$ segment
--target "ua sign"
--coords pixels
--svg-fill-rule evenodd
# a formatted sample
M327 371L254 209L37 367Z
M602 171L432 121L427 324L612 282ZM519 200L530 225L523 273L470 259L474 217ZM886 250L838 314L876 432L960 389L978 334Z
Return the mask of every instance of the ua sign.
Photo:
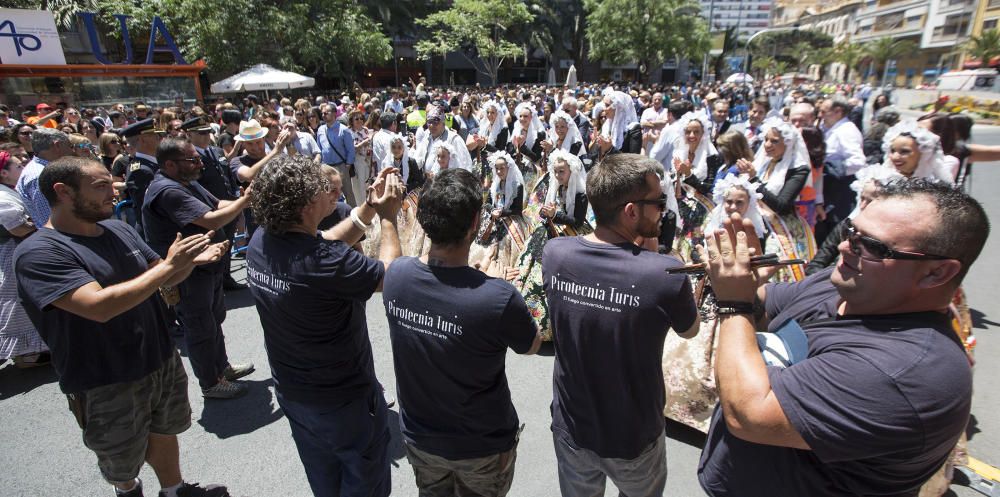
M152 64L154 52L164 52L171 53L176 63L183 65L187 64L176 45L173 38L163 22L158 16L154 16L150 28L150 36L146 55L145 64ZM101 53L99 39L94 20L96 13L83 12L78 14L83 22L87 32L92 52L99 63L108 65L113 64ZM125 51L125 60L120 64L132 64L134 56L133 48L126 22L129 16L118 14L112 15L118 22ZM158 32L162 37L166 46L159 47L155 44Z

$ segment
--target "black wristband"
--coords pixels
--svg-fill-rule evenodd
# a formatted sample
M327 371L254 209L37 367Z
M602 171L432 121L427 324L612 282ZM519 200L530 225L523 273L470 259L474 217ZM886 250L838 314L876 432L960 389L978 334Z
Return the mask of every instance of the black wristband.
M755 313L755 308L754 303L750 302L730 301L717 301L717 310L716 314L722 316L722 315L745 314L753 316Z

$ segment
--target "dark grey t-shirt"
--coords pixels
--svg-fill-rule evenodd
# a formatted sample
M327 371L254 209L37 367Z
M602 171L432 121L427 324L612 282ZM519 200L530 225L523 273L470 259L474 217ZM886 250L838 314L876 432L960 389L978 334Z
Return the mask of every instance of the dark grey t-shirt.
M933 312L875 316L836 316L840 296L829 280L832 268L794 284L771 284L767 290L766 309L772 320L768 331L775 331L795 319L810 342L808 358L785 369L769 366L771 386L786 416L812 450L808 451L745 442L729 433L718 409L714 416L699 467L699 481L710 496L915 496L923 483L942 466L967 422L971 404L971 370L965 353L944 314Z
M668 329L687 330L698 317L689 279L682 275L667 275L665 269L682 265L677 259L642 249L632 244L610 245L588 241L581 237L550 239L543 251L543 280L554 335L555 359L553 378L552 428L566 433L578 447L589 449L604 458L634 459L658 437L663 437L665 393L662 370L662 350Z
M386 271L383 295L389 325L400 405L401 429L404 438L422 450L453 460L483 457L507 451L513 447L518 428L518 417L513 405L505 371L505 361L508 348L523 354L529 350L538 330L521 296L510 283L489 276L471 267L430 267L415 258L401 256Z

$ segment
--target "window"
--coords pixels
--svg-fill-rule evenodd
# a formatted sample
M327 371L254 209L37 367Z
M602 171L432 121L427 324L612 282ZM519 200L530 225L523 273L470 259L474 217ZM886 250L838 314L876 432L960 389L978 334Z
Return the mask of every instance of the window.
M994 29L996 28L998 23L998 19L988 19L990 20L985 20L983 23L983 31L987 30Z

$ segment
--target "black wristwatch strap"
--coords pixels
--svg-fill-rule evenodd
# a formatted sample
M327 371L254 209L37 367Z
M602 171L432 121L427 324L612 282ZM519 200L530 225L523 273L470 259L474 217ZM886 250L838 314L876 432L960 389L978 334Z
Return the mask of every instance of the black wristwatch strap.
M755 314L755 308L754 303L750 302L728 301L718 301L717 306L718 308L716 314L721 316L722 315L745 314L752 316Z

